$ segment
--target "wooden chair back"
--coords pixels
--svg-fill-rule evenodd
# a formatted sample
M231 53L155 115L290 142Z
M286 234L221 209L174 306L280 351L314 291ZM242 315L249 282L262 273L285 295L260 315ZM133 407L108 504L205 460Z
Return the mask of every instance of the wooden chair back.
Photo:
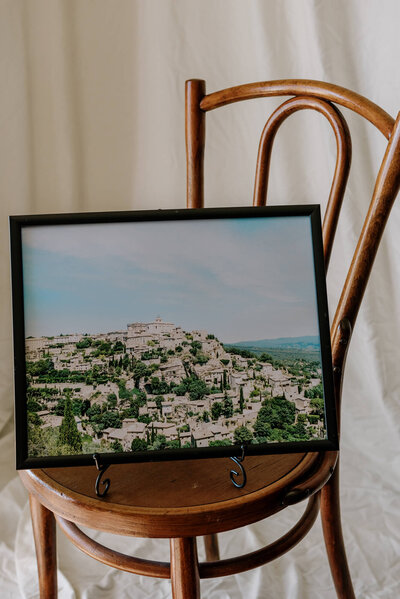
M379 170L370 204L337 307L331 328L332 356L338 422L340 426L341 389L346 356L351 336L375 257L390 211L400 187L400 114L395 120L381 108L363 96L339 86L313 80L279 80L246 84L222 90L206 95L205 80L193 79L186 82L186 145L187 167L187 208L201 208L204 204L204 172L205 118L208 111L233 103L249 99L279 96L294 96L281 104L271 115L262 131L258 152L253 201L254 206L266 205L270 162L274 139L281 124L292 114L300 110L309 109L317 111L326 117L332 128L336 139L337 153L336 165L323 223L323 232L325 265L328 266L351 163L351 137L346 121L336 105L344 106L368 120L387 138L388 142Z
M199 579L236 574L264 564L282 555L301 540L311 528L320 509L326 549L338 598L355 599L344 547L340 518L338 451L314 453L250 456L246 458L249 481L245 489L237 489L223 482L227 469L222 460L194 460L192 464L175 462L115 465L114 475L116 481L111 494L101 500L93 496L93 467L20 471L21 478L30 494L32 518L37 554L41 596L57 597L55 525L54 516L73 543L89 555L104 563L130 572L171 579L174 599L200 598ZM349 90L320 82L295 80L254 83L223 90L206 95L204 80L190 80L186 86L186 127L188 179L187 206L200 209L203 205L203 174L206 112L227 104L251 98L274 96L293 96L273 112L262 132L258 156L253 204L258 206L266 203L269 167L274 138L282 122L297 110L312 109L322 113L333 127L337 146L337 161L323 225L325 260L328 264L350 166L351 144L348 127L336 104L349 108L373 123L388 140L370 205L337 308L331 331L336 402L339 415L341 385L347 348L384 227L400 185L400 136L399 117L395 120L373 103ZM263 548L236 557L219 560L215 533L251 524L304 499L309 499L303 516L286 534ZM170 538L171 562L167 563L128 556L101 545L81 531L76 524L125 535ZM199 564L196 555L196 536L206 535L207 561Z

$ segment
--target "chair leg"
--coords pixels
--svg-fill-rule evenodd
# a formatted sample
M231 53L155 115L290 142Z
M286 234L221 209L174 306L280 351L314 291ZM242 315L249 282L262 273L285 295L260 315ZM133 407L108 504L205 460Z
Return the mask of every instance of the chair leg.
M45 507L32 495L29 495L32 524L36 551L37 564L39 580L40 599L57 599L57 568L56 545L56 534L55 519L53 513Z
M355 597L346 555L342 531L340 511L339 486L339 464L337 464L335 470L327 484L323 488L321 494L321 518L325 543L332 576L335 586L338 599L355 599Z
M217 534L211 534L203 537L205 547L206 557L206 561L219 561L220 559L219 547Z
M200 599L200 586L199 569L197 555L196 537L186 537L184 538L174 538L170 539L171 574L172 594L173 599Z

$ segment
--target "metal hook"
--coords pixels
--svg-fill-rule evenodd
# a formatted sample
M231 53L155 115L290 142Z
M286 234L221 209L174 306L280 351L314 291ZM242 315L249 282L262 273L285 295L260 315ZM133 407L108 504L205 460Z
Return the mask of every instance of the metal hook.
M239 488L243 488L246 484L247 480L247 476L244 468L242 464L244 460L245 456L245 447L242 443L241 448L242 451L241 456L230 457L231 460L239 467L240 471L233 470L233 468L230 472L230 477L231 481L235 487ZM241 475L242 477L242 482L237 482L234 477L237 477Z
M93 454L93 458L95 462L96 467L99 472L96 481L95 485L95 489L96 495L100 497L104 497L107 493L111 483L109 478L101 481L103 475L109 466L110 465L101 466L99 463L99 454ZM99 488L100 480L104 486L105 484L105 489L101 492Z

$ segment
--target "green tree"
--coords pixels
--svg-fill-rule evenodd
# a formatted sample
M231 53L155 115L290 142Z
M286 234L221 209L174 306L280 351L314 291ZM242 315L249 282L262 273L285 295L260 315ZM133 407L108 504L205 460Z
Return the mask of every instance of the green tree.
M178 432L190 432L190 426L187 424L185 424L179 427L177 428Z
M123 400L129 399L133 396L132 392L127 389L126 388L126 381L121 379L118 383L118 390L119 390L118 394L120 399Z
M272 362L273 360L272 356L268 354L263 352L259 357L259 360L262 362Z
M195 357L195 362L200 365L202 365L206 364L209 360L210 359L208 355L198 351Z
M45 374L53 373L54 369L54 364L50 358L46 358L35 362L26 362L26 368L27 374L34 376L47 375Z
M86 414L89 418L89 420L92 420L94 416L102 414L101 413L101 408L99 404L95 403L90 407L88 408ZM61 399L59 403L60 405L61 401Z
M224 401L223 399L222 406L222 413L225 418L230 418L233 414L233 403L231 398L229 398L225 393Z
M31 424L40 426L42 423L42 421L38 414L35 412L31 413L28 413L28 423Z
M167 441L165 436L160 434L157 434L149 449L154 450L160 450L165 449Z
M236 443L241 444L245 444L251 442L253 438L253 433L245 426L240 426L235 429L234 434L234 439Z
M187 391L186 387L184 383L181 383L175 387L174 390L175 394L179 396L184 396Z
M294 440L304 440L308 439L310 435L309 432L306 427L305 422L304 420L300 419L299 418L301 416L307 416L304 414L299 414L298 419L296 423L293 427L293 429L292 433L295 438Z
M121 419L118 413L114 412L105 412L101 417L100 423L102 429L109 428L121 428L122 424Z
M202 379L191 379L188 387L190 400L195 401L201 400L209 391L206 384Z
M157 395L154 400L156 404L157 408L160 412L161 415L162 409L162 404L164 400L163 396L161 395Z
M145 405L147 400L147 396L145 391L140 390L136 389L132 389L132 399L138 403L139 407L141 407Z
M88 399L84 399L82 403L82 410L81 415L85 415L90 407L90 401Z
M322 398L316 397L310 400L310 407L312 408L312 412L311 413L318 416L322 419L324 418L324 401Z
M145 451L147 448L147 444L146 440L137 438L133 438L131 445L131 449L133 452L140 451Z
M227 439L223 439L225 440L214 440L209 442L209 446L211 447L226 446L230 446L232 442Z
M111 443L111 448L114 452L119 453L123 452L123 447L119 440L116 440Z
M65 415L64 414L65 408L65 399L62 397L61 397L58 402L55 408L53 408L54 411L56 415L61 416Z
M226 389L227 385L227 374L225 368L223 372L223 377L221 390Z
M166 444L166 449L176 449L180 448L180 440L178 439L173 439L175 440L167 441Z
M257 419L253 427L254 431L256 437L260 439L260 438L265 439L265 443L267 441L271 433L271 427L267 422L257 418Z
M72 410L74 415L81 416L83 412L82 413L83 407L83 401L79 398L74 398L72 401Z
M192 341L190 350L190 354L191 352L195 357L197 353L200 349L201 351L202 346L201 342L197 341Z
M146 414L142 414L144 415L139 415L137 418L138 422L143 422L141 423L149 424L152 420L151 416L150 416Z
M80 341L76 343L76 348L79 349L83 349L87 348L91 346L93 342L91 338L90 337L86 337Z
M304 395L305 397L310 399L317 398L322 398L323 396L323 387L321 382L320 384L305 390Z
M41 422L40 418L36 413L28 414L28 457L35 457L42 456L46 455L46 445L44 437L43 432L40 426Z
M217 420L220 416L222 412L222 403L220 402L213 402L212 406L211 407L211 414L212 420Z
M117 340L112 349L114 353L122 353L124 350L124 346L122 342Z
M239 355L245 358L257 358L256 354L255 354L250 351L246 349L236 347L224 346L225 350L229 353Z
M108 407L111 409L115 408L117 405L117 397L115 393L110 393L109 395L108 393L107 399Z
M318 415L313 414L309 414L307 418L311 425L312 424L317 424L319 417Z
M243 388L241 386L240 388L239 405L240 412L243 413L244 405L245 405L243 392Z
M208 411L206 410L205 410L202 415L202 421L206 423L210 421L210 415Z
M64 417L60 427L58 441L58 446L67 446L74 452L78 452L82 451L82 443L81 436L78 430L72 410L72 402L68 397L65 401Z
M295 418L295 404L282 397L276 397L264 400L262 407L259 412L254 427L253 426L256 437L268 437L269 440L282 440L283 430L294 424Z
M43 409L41 405L36 401L32 399L29 399L27 402L27 411L30 412L37 412L42 410Z
M139 417L139 405L137 401L138 400L132 400L129 408L123 410L121 416L122 419L129 418L133 418L138 419Z
M285 424L293 424L295 419L295 404L287 400L282 396L264 400L262 409L261 408L257 418L264 421L268 422L272 428L283 428Z
M152 377L150 381L151 391L154 395L158 395L168 393L169 391L169 387L168 382L167 384L165 380L161 380L157 377Z
M138 389L141 378L145 377L146 376L148 371L146 366L143 362L139 361L135 364L133 371L133 376L135 383L135 387Z

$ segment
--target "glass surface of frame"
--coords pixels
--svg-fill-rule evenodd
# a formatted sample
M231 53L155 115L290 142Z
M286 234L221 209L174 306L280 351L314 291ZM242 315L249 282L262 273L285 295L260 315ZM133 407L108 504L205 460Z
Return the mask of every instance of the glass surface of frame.
M93 454L99 453L104 463L239 455L243 444L247 455L338 449L333 390L331 356L319 205L218 209L145 211L10 217L14 339L17 468L93 464Z

